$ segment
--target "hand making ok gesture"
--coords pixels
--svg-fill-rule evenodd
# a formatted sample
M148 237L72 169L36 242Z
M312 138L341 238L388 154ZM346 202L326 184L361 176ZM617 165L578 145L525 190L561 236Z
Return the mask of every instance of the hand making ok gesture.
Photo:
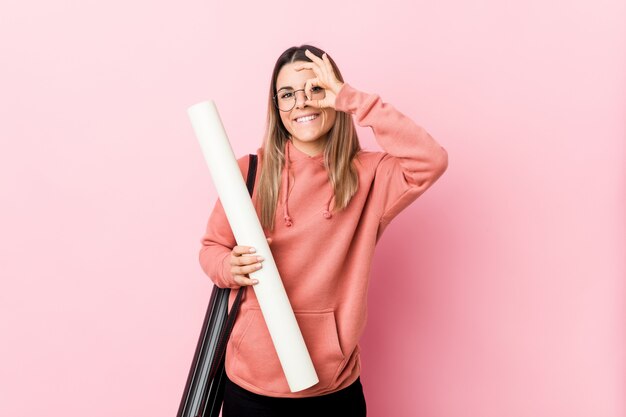
M305 84L305 92L307 95L306 105L308 105L320 108L335 107L335 101L336 97L344 83L339 80L335 74L333 67L326 53L320 58L315 55L307 49L304 54L313 61L311 62L304 62L293 68L297 71L305 69L309 69L314 71L316 78L308 79ZM325 91L325 98L318 100L311 100L310 90L315 87L322 87Z

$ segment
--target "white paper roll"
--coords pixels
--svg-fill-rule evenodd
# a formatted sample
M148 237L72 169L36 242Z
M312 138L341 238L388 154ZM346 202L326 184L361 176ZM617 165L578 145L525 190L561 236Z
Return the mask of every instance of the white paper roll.
M217 191L233 233L238 244L252 246L257 250L256 254L264 257L263 268L251 274L260 282L253 287L291 392L301 391L314 385L319 381L292 309L261 225L248 192L235 156L224 129L216 107L213 101L204 101L188 108L188 114L202 149Z

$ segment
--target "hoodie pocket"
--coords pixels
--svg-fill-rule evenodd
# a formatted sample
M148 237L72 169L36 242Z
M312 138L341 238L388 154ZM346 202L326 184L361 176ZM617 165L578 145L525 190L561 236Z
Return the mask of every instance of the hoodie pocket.
M239 332L233 334L234 358L232 369L235 377L261 390L281 394L290 392L289 388L268 330L260 309L246 309ZM334 313L331 309L322 311L298 311L294 312L320 382L311 389L316 391L325 389L334 383L345 361L345 357L340 347Z

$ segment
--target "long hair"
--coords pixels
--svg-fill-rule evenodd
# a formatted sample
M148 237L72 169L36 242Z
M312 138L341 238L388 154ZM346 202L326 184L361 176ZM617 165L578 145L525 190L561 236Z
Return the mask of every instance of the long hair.
M321 59L324 51L310 45L288 48L280 55L273 69L269 91L266 130L263 143L263 151L260 157L262 162L260 175L258 196L261 208L260 214L262 226L268 230L274 230L274 222L281 182L281 172L285 162L285 145L290 136L281 119L278 108L274 105L273 98L276 93L276 85L278 74L284 65L299 61L312 62L304 53L307 49ZM341 111L337 111L334 126L329 130L324 152L324 161L334 192L334 210L342 210L347 206L358 188L358 176L353 160L361 149L353 120L351 115ZM327 54L338 80L344 82L343 78L334 60Z

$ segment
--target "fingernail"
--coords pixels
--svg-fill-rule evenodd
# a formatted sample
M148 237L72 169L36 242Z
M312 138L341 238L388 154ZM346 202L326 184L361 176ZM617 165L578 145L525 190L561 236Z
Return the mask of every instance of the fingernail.
M256 264L256 269L261 269L262 267L261 263L260 265L259 263L257 266Z
M251 248L250 247L249 252L252 253L256 252L256 249L255 248Z
M259 281L257 279L253 279L252 281L253 285L259 284L258 283Z
M258 256L257 259L259 262L264 260L266 259L261 256Z

